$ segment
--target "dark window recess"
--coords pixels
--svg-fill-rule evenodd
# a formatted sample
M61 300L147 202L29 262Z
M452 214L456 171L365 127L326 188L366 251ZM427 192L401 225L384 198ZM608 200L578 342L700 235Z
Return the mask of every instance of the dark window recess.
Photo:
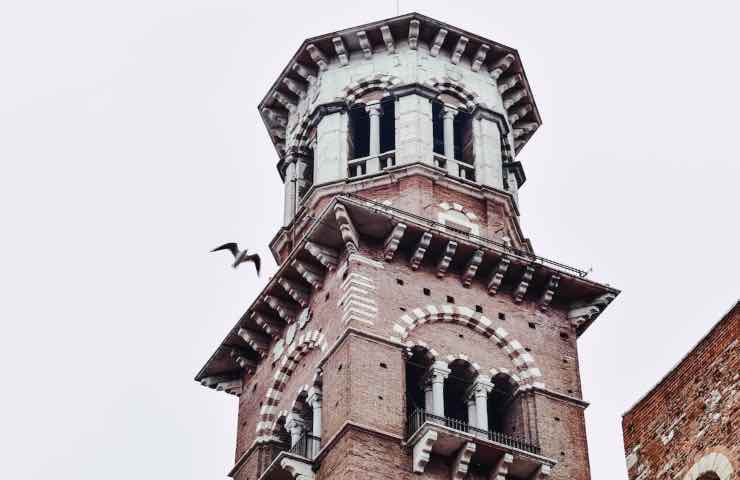
M348 272L346 269L342 276L342 279L345 280L348 276Z
M404 281L401 279L396 279L396 283L399 285L404 285Z
M407 309L404 307L399 307L400 310L405 312Z
M560 338L564 340L568 340L569 339L569 335L568 334L564 332L560 332Z
M525 351L530 352L531 352L531 350L528 346L527 348L526 346Z
M536 324L533 322L529 322L528 324L530 329L536 329Z
M470 164L474 164L472 124L472 115L466 112L460 111L455 115L454 122L454 147L455 151L454 158L462 162Z
M343 364L340 364L338 367L338 371L341 371L343 367Z
M429 291L431 290L427 288L423 288L423 291L424 295L429 296L431 292Z
M504 313L500 312L498 314L498 319L501 320L506 320L506 317Z
M378 394L378 399L381 400L383 400L383 396L379 395Z
M476 305L475 308L476 312L481 313L483 313L483 307L479 305Z
M330 293L328 291L325 296L325 301L328 301L330 297Z
M464 338L464 335L463 334L458 334L459 338L462 338L460 339Z
M554 417L554 419L556 422L560 422L560 418L558 417Z
M370 120L364 104L359 103L352 106L349 112L349 133L348 137L349 147L349 155L351 159L367 157L369 155L370 141L369 137L370 133Z
M379 365L381 368L386 369L388 368L386 363L382 362Z
M396 149L395 148L395 102L391 97L381 103L382 110L382 114L380 118L380 152L382 153Z
M455 302L455 301L454 297L450 296L447 296L446 298L448 303L450 303L454 304Z
M433 102L432 105L433 131L433 152L440 155L444 155L444 141L443 130L442 105L438 102Z

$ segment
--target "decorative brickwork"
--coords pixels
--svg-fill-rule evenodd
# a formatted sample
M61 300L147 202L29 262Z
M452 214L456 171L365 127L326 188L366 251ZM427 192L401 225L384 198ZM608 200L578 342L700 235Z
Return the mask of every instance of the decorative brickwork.
M740 478L740 345L738 337L740 330L740 303L738 303L660 383L636 404L623 418L623 428L626 460L630 480L728 480Z

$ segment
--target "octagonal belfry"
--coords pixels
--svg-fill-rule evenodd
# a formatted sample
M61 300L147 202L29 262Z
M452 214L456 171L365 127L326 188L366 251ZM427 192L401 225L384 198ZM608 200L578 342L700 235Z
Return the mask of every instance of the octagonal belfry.
M379 478L488 479L589 479L589 471L576 341L620 291L586 278L586 272L537 255L520 228L517 194L526 177L516 157L542 122L516 50L419 14L413 13L305 40L258 107L279 157L277 167L284 185L285 211L282 226L269 245L280 267L195 377L202 385L239 396L239 419L235 463L229 475L238 480Z

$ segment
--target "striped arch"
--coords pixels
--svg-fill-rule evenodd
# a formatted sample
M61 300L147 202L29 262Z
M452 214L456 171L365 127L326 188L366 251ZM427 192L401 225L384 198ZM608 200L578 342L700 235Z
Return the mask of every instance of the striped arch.
M425 323L442 322L454 323L465 326L487 337L498 345L509 357L515 369L515 374L522 390L533 386L544 388L544 383L540 381L542 374L533 357L517 340L508 338L510 334L502 327L495 328L490 320L484 316L467 307L448 305L437 306L429 305L416 309L401 316L398 322L393 325L393 334L390 339L403 344L412 330ZM508 374L513 378L514 374Z
M260 410L256 431L257 442L265 442L273 439L272 429L277 419L276 408L282 398L282 394L288 381L303 357L313 349L318 348L323 352L328 348L324 334L316 330L309 330L300 336L288 349L281 359L273 377L273 382L266 394L265 401Z
M372 90L386 90L385 96L391 94L387 91L392 87L400 84L402 82L399 78L392 75L377 73L352 82L342 91L342 95L349 105L354 103Z
M706 455L696 462L684 476L682 480L698 480L705 474L714 473L721 480L732 480L734 476L733 474L734 470L731 462L726 456L718 452L714 452Z
M453 80L448 77L433 77L425 81L425 85L433 89L441 94L445 93L460 99L467 108L472 111L480 103L478 94L468 89L463 83Z
M307 143L312 126L311 123L311 116L307 114L300 119L299 124L295 126L296 135L292 138L292 143L295 147L302 148L308 148L309 146Z

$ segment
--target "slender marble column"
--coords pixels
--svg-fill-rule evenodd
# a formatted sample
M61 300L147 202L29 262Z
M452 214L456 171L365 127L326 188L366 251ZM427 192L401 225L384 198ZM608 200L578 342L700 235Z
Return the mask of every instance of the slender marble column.
M321 437L321 430L322 426L321 423L322 401L322 396L320 392L315 392L309 397L308 401L313 410L313 421L312 430L311 434L316 437Z
M296 182L296 165L295 158L291 156L286 156L285 159L286 166L285 167L284 194L284 225L286 226L291 223L295 215L296 195L295 196Z
M442 112L443 120L444 154L447 160L446 165L447 171L452 175L458 176L457 164L454 161L454 118L458 111L449 107L444 107Z

